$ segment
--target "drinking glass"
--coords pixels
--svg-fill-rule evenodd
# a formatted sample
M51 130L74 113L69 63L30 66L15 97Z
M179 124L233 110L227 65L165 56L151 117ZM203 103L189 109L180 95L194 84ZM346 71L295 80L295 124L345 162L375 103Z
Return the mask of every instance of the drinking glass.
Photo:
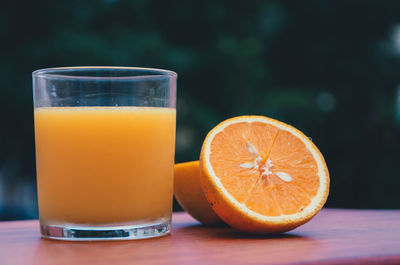
M43 69L33 72L33 85L37 178L39 212L41 233L44 238L71 240L110 240L147 238L165 235L170 232L172 207L176 112L176 73L167 70L127 67L68 67Z

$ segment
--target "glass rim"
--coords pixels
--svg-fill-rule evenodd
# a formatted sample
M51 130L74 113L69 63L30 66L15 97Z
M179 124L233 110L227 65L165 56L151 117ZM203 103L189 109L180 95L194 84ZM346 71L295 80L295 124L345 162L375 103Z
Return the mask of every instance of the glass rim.
M32 76L35 78L38 77L62 79L71 79L94 80L130 80L146 78L152 78L169 76L175 78L178 76L176 72L168 70L156 68L136 67L112 66L73 66L71 67L55 67L39 69L32 72ZM86 75L81 76L72 74L58 74L61 73L65 73L70 70L72 71L74 70L78 71L81 70L85 71L98 70L128 70L142 72L148 71L152 71L155 73L139 75L115 76L92 76Z

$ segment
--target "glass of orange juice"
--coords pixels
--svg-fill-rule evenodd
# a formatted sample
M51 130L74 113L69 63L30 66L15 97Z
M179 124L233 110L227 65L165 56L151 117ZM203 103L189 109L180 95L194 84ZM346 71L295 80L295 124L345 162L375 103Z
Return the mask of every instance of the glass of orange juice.
M44 69L33 72L33 84L38 200L41 233L44 238L71 240L107 240L147 238L165 235L170 232L172 207L176 112L175 107L177 74L171 71L145 68L121 67L69 67Z

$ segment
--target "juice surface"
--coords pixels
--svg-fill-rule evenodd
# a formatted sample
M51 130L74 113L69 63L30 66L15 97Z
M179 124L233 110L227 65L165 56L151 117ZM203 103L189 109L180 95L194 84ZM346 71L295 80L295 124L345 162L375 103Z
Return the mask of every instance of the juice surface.
M39 213L42 222L52 222L83 224L138 223L170 217L172 205L176 110L171 108L138 107L45 107L35 109L35 128Z

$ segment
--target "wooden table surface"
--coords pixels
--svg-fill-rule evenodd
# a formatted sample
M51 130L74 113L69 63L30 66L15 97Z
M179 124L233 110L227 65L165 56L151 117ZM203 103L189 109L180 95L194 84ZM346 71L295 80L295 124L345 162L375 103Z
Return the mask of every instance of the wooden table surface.
M185 213L175 213L173 217L173 226L172 235L159 238L132 241L88 242L65 242L40 239L38 220L28 221L0 222L0 265L25 264L56 264L65 265L76 264L95 265L110 264L114 265L122 264L254 264L400 264L400 211L347 210L331 209L324 209L310 222L290 232L277 236L257 236L241 233L226 226L216 227L207 227L201 225Z

